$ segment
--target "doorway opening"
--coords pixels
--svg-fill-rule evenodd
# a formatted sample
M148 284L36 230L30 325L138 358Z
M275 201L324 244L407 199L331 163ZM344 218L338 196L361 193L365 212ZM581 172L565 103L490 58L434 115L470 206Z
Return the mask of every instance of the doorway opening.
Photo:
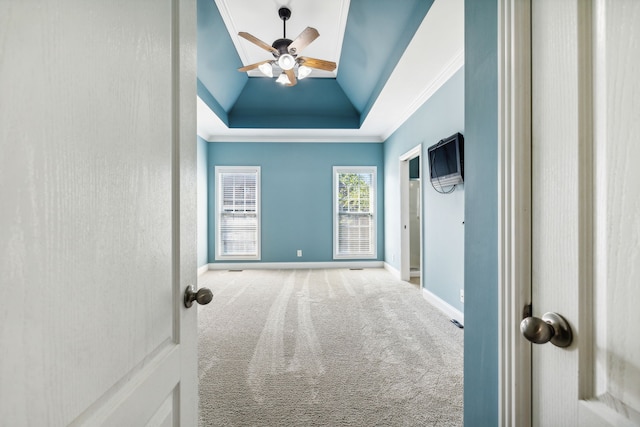
M422 289L422 265L423 261L422 250L423 245L422 214L422 189L421 180L422 172L421 161L422 145L420 144L404 154L400 157L401 208L401 261L400 272L401 280L408 281L417 285Z

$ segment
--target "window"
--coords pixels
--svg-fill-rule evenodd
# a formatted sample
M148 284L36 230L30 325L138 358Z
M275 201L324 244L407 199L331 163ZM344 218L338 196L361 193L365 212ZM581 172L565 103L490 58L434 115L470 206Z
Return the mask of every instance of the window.
M376 187L376 167L334 167L334 258L352 259L377 258L376 237L375 197Z
M260 167L239 167L215 166L216 182L216 260L222 260L260 260Z

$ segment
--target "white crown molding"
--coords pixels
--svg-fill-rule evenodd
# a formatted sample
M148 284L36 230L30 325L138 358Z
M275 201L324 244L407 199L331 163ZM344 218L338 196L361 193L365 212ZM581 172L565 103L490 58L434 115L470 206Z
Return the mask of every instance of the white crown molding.
M337 76L340 64L339 63L339 59L341 58L341 54L344 38L345 31L347 22L350 5L350 0L343 0L341 4L340 12L338 20L337 29L338 32L337 43L335 50L337 52L336 69L331 73L335 76Z
M248 64L248 55L244 44L240 42L237 36L238 32L239 32L230 12L228 5L226 0L215 0L216 7L217 7L223 21L231 37L230 37L243 64Z
M233 129L227 128L217 115L211 110L201 98L197 96L197 135L209 142L231 142L300 143L380 143L384 142L379 135L369 134L364 134L358 129Z
M464 49L460 49L452 58L450 62L443 67L441 71L419 94L417 98L406 108L402 114L394 124L386 130L381 139L386 140L430 98L458 71L464 66Z
M445 83L464 65L464 0L435 0L377 99L375 104L364 121L362 129L372 128L385 141Z

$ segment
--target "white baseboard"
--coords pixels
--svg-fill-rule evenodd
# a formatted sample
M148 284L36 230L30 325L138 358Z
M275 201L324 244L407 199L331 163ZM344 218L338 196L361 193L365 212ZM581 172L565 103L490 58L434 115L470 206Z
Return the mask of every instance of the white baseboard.
M203 274L207 271L209 270L209 264L205 264L197 269L197 276L199 276Z
M431 292L423 288L423 296L426 300L445 314L452 319L456 320L464 326L464 314L460 311Z
M392 274L396 279L401 280L401 278L400 271L391 265L385 262L384 264L384 268Z
M275 262L271 263L267 262L229 263L211 263L207 265L210 270L238 270L261 269L313 269L336 268L382 268L384 263L381 261L356 261L350 262Z

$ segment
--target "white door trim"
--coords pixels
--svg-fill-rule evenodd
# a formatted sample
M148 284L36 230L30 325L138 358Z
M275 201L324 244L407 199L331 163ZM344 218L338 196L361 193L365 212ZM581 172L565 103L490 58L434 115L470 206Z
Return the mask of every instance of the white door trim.
M531 43L531 0L498 0L498 214L498 251L499 273L498 285L499 382L499 426L526 426L531 426L531 345L520 336L519 324L523 316L523 308L531 303Z
M409 207L409 160L418 156L422 156L422 144L419 144L410 150L401 155L399 159L400 192L401 198L400 209L401 213L400 248L400 279L406 281L410 281L410 229L407 228L410 220ZM423 237L423 233L422 216L420 219L420 243L421 253L420 258L421 286L422 288L422 278L424 274L422 257ZM419 173L421 180L423 180L422 161L421 157ZM421 196L420 200L422 204L423 198ZM421 186L421 191L425 191Z

